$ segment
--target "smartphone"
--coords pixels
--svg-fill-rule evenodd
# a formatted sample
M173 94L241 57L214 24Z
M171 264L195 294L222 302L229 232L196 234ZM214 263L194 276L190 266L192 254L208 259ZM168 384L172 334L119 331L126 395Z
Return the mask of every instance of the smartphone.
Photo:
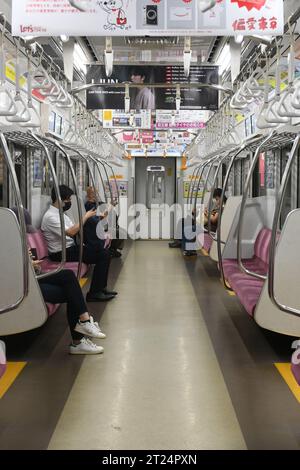
M31 251L33 260L38 260L37 252L36 248L31 248L30 251Z

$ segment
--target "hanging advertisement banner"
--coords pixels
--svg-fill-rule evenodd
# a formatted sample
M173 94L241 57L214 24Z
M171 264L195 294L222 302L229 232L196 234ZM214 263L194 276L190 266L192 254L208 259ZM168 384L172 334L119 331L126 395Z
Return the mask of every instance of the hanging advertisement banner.
M195 83L213 85L219 85L218 66L196 66L192 65L190 68L190 76L186 79L183 66L134 66L116 65L110 78L106 78L105 67L100 65L91 65L87 67L87 75L86 80L88 84L98 83L102 85L88 90L87 91L87 108L95 110L98 109L124 109L125 88L104 87L105 84L130 82L137 85L137 87L130 88L130 109L134 110L149 109L176 109L176 88L151 88L151 84L186 83ZM218 109L219 101L219 94L218 90L207 87L190 89L182 87L180 91L181 95L180 109L199 109L215 111ZM149 87L138 88L138 85L149 84Z
M67 0L12 0L12 26L13 34L17 36L35 35L42 36L56 36L60 35L81 36L147 36L207 36L226 35L232 36L236 34L249 35L257 34L270 35L282 35L284 22L283 9L283 0L217 0L215 7L205 12L201 11L198 0L78 0L74 3Z
M156 111L156 129L168 129L172 128L177 129L201 129L205 128L205 124L209 118L209 112L207 111L195 110L191 111L187 110L180 110L173 116L171 112L161 110Z
M104 109L99 112L98 117L102 124L104 128L117 128L124 127L150 129L154 126L152 126L151 111L149 110L141 110L135 113L131 116L124 112L111 109Z

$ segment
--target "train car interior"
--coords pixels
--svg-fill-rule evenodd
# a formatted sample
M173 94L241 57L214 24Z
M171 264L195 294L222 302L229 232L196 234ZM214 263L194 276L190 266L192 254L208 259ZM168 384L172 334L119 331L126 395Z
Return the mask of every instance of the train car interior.
M300 267L300 3L295 0L0 0L0 450L300 450L300 288L297 280Z

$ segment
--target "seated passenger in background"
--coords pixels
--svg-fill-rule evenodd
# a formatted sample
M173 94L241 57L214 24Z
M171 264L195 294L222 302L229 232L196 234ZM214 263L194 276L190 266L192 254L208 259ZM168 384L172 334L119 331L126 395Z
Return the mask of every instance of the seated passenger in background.
M99 221L107 217L109 209L105 208L103 212L99 217L91 218L85 226L84 228L85 242L87 244L96 242L96 238L99 240L96 233L96 228ZM85 205L87 211L92 209L96 210L97 206L96 195L96 190L91 186L87 188L87 199ZM109 249L110 255L113 257L121 257L122 255L119 250L123 249L124 241L116 238L111 241ZM117 227L116 234L117 238L119 236L118 227L118 217L116 217L116 221ZM106 205L102 200L99 204L104 208Z
M95 264L90 287L86 300L89 301L107 301L113 299L117 293L112 291L107 291L107 283L110 261L110 257L105 249L97 249L87 246L83 246L83 262L87 264ZM51 195L52 204L44 215L42 222L41 229L48 244L49 256L52 261L61 261L62 255L61 225L60 221L57 197L53 187ZM73 238L80 230L79 224L74 224L72 220L64 213L64 218L66 233L66 261L79 261L79 246L76 245ZM72 189L62 184L59 189L64 211L70 210L71 205L71 197L73 193ZM83 225L92 217L96 216L96 211L90 209L83 217Z
M183 230L182 241L182 248L185 256L193 256L196 254L196 250L187 248L189 243L196 243L196 235L200 233L202 228L208 229L208 210L209 209L205 208L204 213L204 219L205 220L201 219L201 214L196 220L196 226L190 225L185 226ZM211 232L216 232L218 224L220 203L221 202L222 190L221 188L215 188L213 195L214 204L214 208L211 212L210 219ZM224 206L227 199L224 195ZM193 211L193 217L194 215L194 209Z
M222 192L222 188L216 188L214 191L213 195L214 203L214 207L211 213L210 221L211 229L212 233L217 231L219 215L219 211L221 200ZM207 230L208 228L208 210L209 209L205 208L204 213L204 226ZM224 194L223 206L222 209L223 210L225 203L226 205L227 198Z
M85 336L96 338L105 338L106 336L100 329L98 323L94 322L93 318L89 313L82 294L81 288L75 275L71 270L64 269L58 273L49 275L47 278L38 279L39 284L44 301L55 304L67 303L67 317L72 339L72 342L69 350L70 354L99 354L103 352L103 348L94 344L90 339L86 339ZM27 234L37 231L32 225L31 217L28 211L24 208L24 214ZM29 253L32 259L32 263L37 274L41 274L41 261L33 258L30 248ZM12 208L13 212L18 216L17 208Z

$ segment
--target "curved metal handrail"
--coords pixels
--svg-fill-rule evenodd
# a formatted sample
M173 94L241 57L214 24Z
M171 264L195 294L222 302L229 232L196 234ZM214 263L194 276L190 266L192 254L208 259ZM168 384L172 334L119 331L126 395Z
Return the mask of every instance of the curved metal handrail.
M20 231L21 237L22 253L23 271L23 291L21 297L14 303L10 305L0 308L0 314L4 314L17 308L24 300L28 296L29 288L29 260L27 244L26 226L24 212L24 207L22 201L20 190L13 162L4 135L0 132L0 138L4 157L10 176L15 197L19 220Z
M256 273L247 269L244 265L242 261L242 232L244 217L245 208L248 195L248 191L250 186L251 179L257 163L262 147L270 140L271 140L276 132L273 130L259 145L256 150L251 165L249 169L244 188L243 196L241 201L239 218L237 230L237 255L238 265L241 271L251 276L262 280L266 280L267 276Z
M216 187L216 184L218 177L220 169L223 163L226 159L227 159L228 155L227 153L222 157L220 158L214 177L213 182L211 187L211 191L209 200L208 205L208 227L207 232L210 237L213 241L217 241L217 237L213 235L212 234L211 226L211 222L212 204L214 191Z
M196 171L195 175L193 175L191 183L189 189L191 188L191 191L189 195L188 203L188 207L189 209L192 204L193 200L193 196L195 189L196 183L202 168L205 162L201 162L196 168Z
M112 175L114 179L116 188L117 198L118 212L118 216L120 216L120 195L119 188L117 182L117 181L113 167L108 163L106 163L109 168L111 169Z
M88 152L88 156L92 162L96 165L97 171L99 175L101 182L103 190L104 197L105 199L105 203L107 203L107 197L105 189L105 187L103 179L99 165L100 165L100 161L93 156L89 153ZM92 180L95 188L96 188L95 183L95 179L92 175ZM91 175L91 171L90 169L90 173ZM100 198L99 201L100 203Z
M39 137L31 131L30 134L32 137L40 146L44 151L52 176L58 204L59 215L61 228L62 246L62 257L61 261L59 265L55 270L44 273L36 276L37 279L41 279L46 278L61 271L65 265L66 259L66 235L64 218L62 202L60 195L59 186L57 178L53 164L47 147L40 137Z
M196 191L194 202L194 208L193 206L194 212L194 220L196 217L196 210L197 206L198 194L201 182L202 176L206 167L209 166L214 159L215 158L213 158L204 162L201 168L201 171L199 177L197 186Z
M71 159L69 155L59 143L53 139L43 139L50 142L66 157L72 178L75 191L75 195L77 203L77 209L79 221L79 232L80 240L79 253L79 257L77 273L77 278L79 282L81 275L83 259L83 217L82 210L77 181L73 165L72 164Z
M217 237L217 244L218 260L221 277L222 282L225 288L228 289L228 285L226 283L224 273L222 256L221 241L221 231L222 213L223 213L222 209L224 202L224 198L231 170L237 157L247 146L243 143L239 149L234 154L231 158L226 174L222 190L220 201L220 205L218 209L218 214Z
M248 145L252 145L261 140L261 136L248 140L244 141L241 145L239 149L235 152L231 158L226 174L223 186L218 213L217 240L218 261L221 275L221 279L224 286L227 290L228 286L226 284L224 273L222 256L221 243L221 226L223 210L222 209L224 202L224 198L231 171L233 167L235 161L239 154L246 149Z
M109 176L106 167L106 161L104 164L104 161L100 159L96 159L96 161L97 161L101 164L104 169L104 170L106 177L109 191L111 200L111 204L113 204L113 196L112 189L110 183Z
M196 166L193 171L191 179L188 190L187 200L187 204L190 205L191 199L190 195L191 193L192 184L194 181L194 177L196 173L196 172L201 164L200 164Z
M280 188L277 197L276 207L273 222L272 231L269 254L268 284L268 294L270 299L275 306L281 310L285 312L293 315L299 317L300 315L300 310L281 304L276 297L274 289L275 265L276 244L277 238L277 229L282 208L285 194L291 172L292 167L300 145L300 135L299 133L294 141L292 149L290 153L288 161L286 165Z

